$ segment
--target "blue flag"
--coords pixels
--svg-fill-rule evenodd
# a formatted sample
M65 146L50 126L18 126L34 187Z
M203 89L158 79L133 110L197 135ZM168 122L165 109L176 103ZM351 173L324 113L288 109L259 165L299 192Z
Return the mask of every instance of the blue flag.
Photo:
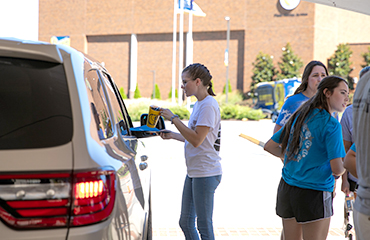
M181 0L178 0L178 9L181 10L181 9L189 11L193 10L193 0L183 0L183 5L182 9L180 6L181 2Z
M184 0L183 3L183 8L182 8L184 12L186 12L195 16L198 16L205 17L206 15L198 5L192 0ZM178 0L178 7L177 14L180 13L181 10L180 5L181 0Z

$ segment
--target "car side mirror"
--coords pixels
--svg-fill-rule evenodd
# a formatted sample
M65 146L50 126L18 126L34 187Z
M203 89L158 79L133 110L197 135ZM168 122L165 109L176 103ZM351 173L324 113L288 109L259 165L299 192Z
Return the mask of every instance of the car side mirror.
M162 116L159 116L158 123L157 121L156 128L160 130L165 129L165 125L164 120ZM146 125L148 116L148 114L142 114L140 118L140 124L141 126Z

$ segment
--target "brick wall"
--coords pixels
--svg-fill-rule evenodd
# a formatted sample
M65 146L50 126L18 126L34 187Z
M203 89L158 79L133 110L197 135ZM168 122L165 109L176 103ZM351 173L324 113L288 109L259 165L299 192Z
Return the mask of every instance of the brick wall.
M224 16L230 16L229 78L233 90L238 88L244 92L249 90L252 73L252 63L260 51L272 55L276 66L282 54L282 48L289 41L294 51L306 65L311 59L321 60L326 64L327 60L334 52L339 43L345 42L362 44L370 42L370 27L359 25L370 20L370 16L355 13L343 14L342 10L302 1L296 9L289 11L281 9L278 0L196 0L197 3L207 15L206 17L193 17L194 62L201 62L209 68L212 74L216 93L221 93L226 81L226 68L223 63L226 46L226 37L227 23ZM39 0L39 40L50 41L50 36L70 36L72 47L85 52L99 60L104 62L119 87L123 87L128 94L130 74L130 44L131 34L137 34L138 44L138 71L137 78L142 97L150 97L153 90L153 71L155 71L155 81L159 86L162 98L167 98L172 84L172 43L173 21L173 0L111 0L107 1L95 0ZM354 76L358 76L361 62L355 53L353 58L355 69ZM178 70L179 45L177 41L176 82L176 90L178 81ZM188 29L188 15L184 14L184 34ZM179 32L179 16L177 22L177 32ZM356 47L356 52L365 49Z

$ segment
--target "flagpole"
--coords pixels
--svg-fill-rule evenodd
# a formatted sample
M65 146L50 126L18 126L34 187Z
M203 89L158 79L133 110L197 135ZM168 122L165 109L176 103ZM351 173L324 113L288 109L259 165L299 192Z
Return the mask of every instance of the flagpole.
M172 70L172 94L171 99L172 97L172 103L175 103L176 101L175 97L176 85L176 42L177 16L177 0L174 0L174 9L173 28L173 51Z
M182 78L181 78L183 67L183 31L184 13L184 0L180 0L180 14L179 33L179 73L178 78L179 76L178 83L179 83L178 88L178 105L182 105L182 97L183 97L181 85L182 85Z
M187 38L187 46L186 53L187 51L186 60L186 66L193 63L193 34L192 29L193 15L190 11L189 14L189 22Z
M186 66L187 66L193 63L193 37L192 28L193 16L192 12L189 12L189 22L187 38L186 59ZM187 106L188 110L190 110L191 98L189 97L187 97Z

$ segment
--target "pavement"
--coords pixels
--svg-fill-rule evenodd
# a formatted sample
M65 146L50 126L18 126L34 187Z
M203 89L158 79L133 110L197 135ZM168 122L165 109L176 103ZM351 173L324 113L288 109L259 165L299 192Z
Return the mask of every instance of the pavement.
M221 150L223 172L222 181L216 190L213 221L216 239L256 239L260 240L269 239L280 239L280 234L282 227L281 220L275 213L275 204L277 187L280 181L282 164L281 160L264 151L262 147L238 135L243 134L264 142L271 137L274 125L269 119L257 121L222 121ZM186 174L186 169L183 151L184 147L183 143L173 140L164 140L159 137L153 137L142 140L149 150L161 153L152 156L149 162L152 173L152 198L153 240L167 240L186 239L178 225L178 221L180 213L181 197L183 184ZM330 229L327 240L344 239L343 227L343 213L344 195L340 190L341 183L340 178L337 183L337 189L334 201L334 215L331 220ZM166 121L166 128L176 131L173 125Z

